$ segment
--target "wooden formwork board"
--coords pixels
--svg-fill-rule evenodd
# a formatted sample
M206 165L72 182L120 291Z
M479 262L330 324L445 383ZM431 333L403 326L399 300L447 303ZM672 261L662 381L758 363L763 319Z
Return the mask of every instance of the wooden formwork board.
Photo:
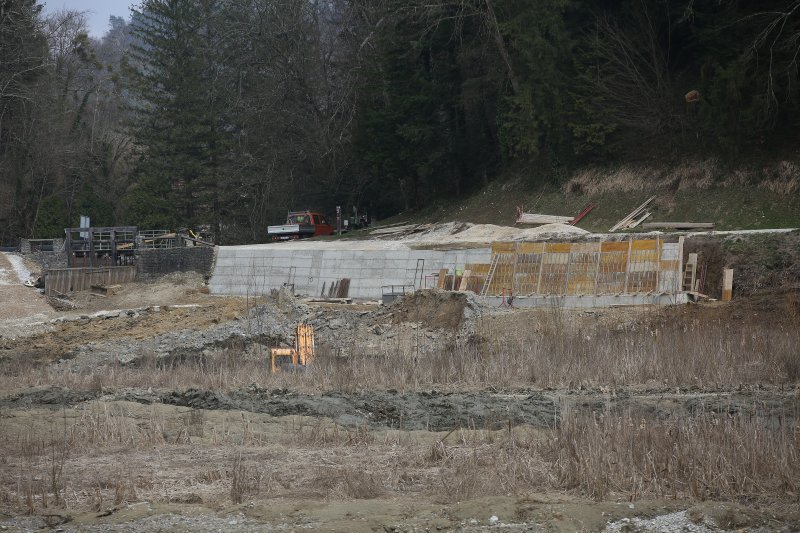
M91 289L92 286L102 286L117 285L134 282L136 274L136 267L132 266L113 267L77 268L57 269L50 269L45 272L45 293L49 296L59 293L63 294Z
M734 270L726 268L723 271L722 301L730 301L732 298L733 278Z
M669 254L664 255L664 242L659 238L597 243L496 243L493 247L493 256L497 264L488 285L487 294L497 295L511 291L518 295L538 294L559 295L576 295L638 293L658 292L667 286L671 289L680 273L681 263L679 246L671 245ZM471 272L487 274L490 266L469 265Z

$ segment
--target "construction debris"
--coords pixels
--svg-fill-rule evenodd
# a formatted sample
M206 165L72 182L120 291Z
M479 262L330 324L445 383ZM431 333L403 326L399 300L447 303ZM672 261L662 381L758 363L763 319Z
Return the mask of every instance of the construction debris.
M418 233L432 228L433 224L410 224L406 225L397 225L378 228L371 230L369 235L382 235L391 236Z
M350 278L343 278L332 283L327 290L327 299L345 299L349 297ZM326 297L326 291L325 284L323 285L321 296Z
M91 285L91 293L102 296L112 296L118 292L122 287L122 285Z
M684 230L693 229L713 229L715 225L714 223L697 222L651 222L643 224L643 228L656 229L686 229Z
M646 212L637 219L630 223L627 227L629 229L635 228L652 214L651 212Z
M646 211L647 206L655 199L655 195L651 197L611 228L610 227L609 232L613 232L622 229L627 229L631 227L634 227L642 222L646 218L652 214Z
M517 206L517 216L516 223L521 224L547 224L558 223L567 224L572 222L576 217L549 215L542 214L524 213L522 206Z
M580 213L573 218L569 223L569 224L574 226L588 214L592 210L596 207L596 203L589 203L582 209Z

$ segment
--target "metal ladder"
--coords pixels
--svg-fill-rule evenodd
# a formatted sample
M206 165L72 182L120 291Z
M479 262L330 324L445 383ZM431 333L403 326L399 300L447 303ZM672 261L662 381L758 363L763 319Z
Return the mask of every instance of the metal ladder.
M695 291L695 286L698 262L698 254L689 254L689 258L686 264L683 272L683 276L681 290L691 292Z
M499 254L495 254L492 258L489 270L484 281L481 291L480 295L485 298L499 262Z
M424 259L417 259L417 262L415 270L414 279L414 285L415 291L417 288L421 289L425 287L423 287L424 265ZM417 283L417 279L419 279L419 284Z

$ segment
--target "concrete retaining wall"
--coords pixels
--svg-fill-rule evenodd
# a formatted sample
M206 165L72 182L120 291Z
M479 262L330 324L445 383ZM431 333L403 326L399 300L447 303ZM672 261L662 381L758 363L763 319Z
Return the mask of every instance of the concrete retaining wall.
M163 249L141 249L137 251L137 257L136 261L137 275L138 279L151 279L175 272L196 272L206 275L211 273L214 255L214 248L206 246L197 246Z
M294 293L309 296L321 296L334 283L344 278L350 278L349 297L363 299L381 299L387 286L434 287L439 269L460 270L482 266L488 270L492 257L492 248L460 250L366 250L294 249L274 245L266 246L219 247L210 287L211 294L260 295L288 284L294 286ZM619 279L619 287L601 294L579 293L577 287L564 294L572 286L565 281L569 276L570 253L565 253L563 279L557 285L563 289L560 294L526 296L518 292L512 304L516 307L603 307L623 305L673 304L686 303L688 297L677 290L680 281L681 255L678 243L664 244L660 249L664 254L653 251L641 261L633 261L628 257L629 245L623 242L622 260L613 270ZM596 280L599 276L576 268L574 273ZM486 300L500 306L499 290ZM649 284L644 291L642 283L629 283L628 278L641 281L645 276ZM597 267L604 264L598 257L586 263ZM532 274L511 269L516 277ZM623 287L633 287L636 292L625 293ZM513 286L510 276L505 286Z
M558 295L544 296L528 296L516 297L512 299L512 306L518 308L589 308L646 305L674 305L685 304L689 302L689 295L685 293L670 294L666 293L656 294L643 294L591 295L569 296ZM507 304L502 297L488 296L485 302L499 306Z
M381 299L382 287L388 285L414 285L416 273L417 279L416 287L420 287L418 260L424 261L422 273L430 277L441 269L463 269L466 263L488 263L491 258L490 248L480 249L439 251L431 250L299 250L284 248L277 245L262 247L249 246L219 247L213 275L210 282L211 294L257 295L264 294L285 284L293 284L295 293L310 296L320 296L323 289L343 278L351 279L349 297L367 299ZM436 283L429 277L428 286Z

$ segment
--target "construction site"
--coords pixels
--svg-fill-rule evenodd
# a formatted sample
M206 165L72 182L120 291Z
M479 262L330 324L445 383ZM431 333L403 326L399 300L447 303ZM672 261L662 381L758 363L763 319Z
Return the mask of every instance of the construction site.
M707 225L646 226L648 200L607 233L590 233L577 225L590 206L573 218L519 212L515 227L460 223L383 225L344 237L219 247L200 235L134 228L67 228L63 239L22 241L19 251L0 256L0 530L118 531L212 530L457 531L795 531L800 527L800 233L794 229L716 232Z

